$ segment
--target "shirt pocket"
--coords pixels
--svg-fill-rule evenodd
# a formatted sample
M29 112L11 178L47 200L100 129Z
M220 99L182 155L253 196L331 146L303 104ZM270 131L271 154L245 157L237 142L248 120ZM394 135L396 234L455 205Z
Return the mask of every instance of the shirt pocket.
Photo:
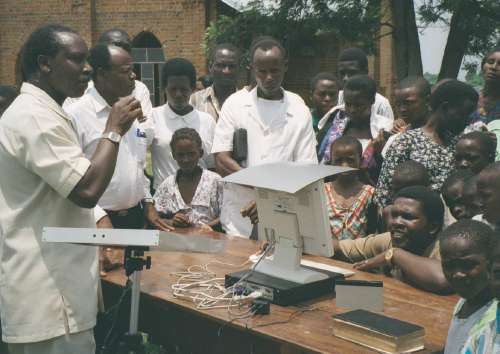
M138 136L137 135L133 138L136 142L136 147L135 152L136 158L140 166L145 167L147 151L148 143L148 141L146 137Z

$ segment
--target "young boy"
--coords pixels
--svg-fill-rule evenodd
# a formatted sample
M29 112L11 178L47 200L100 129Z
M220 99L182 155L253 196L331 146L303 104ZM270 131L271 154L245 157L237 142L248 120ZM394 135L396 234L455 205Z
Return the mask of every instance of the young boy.
M489 267L490 281L490 288L495 299L482 317L474 325L470 331L465 345L460 353L463 354L485 354L500 353L500 309L499 305L500 295L500 235L496 233L491 247L489 259L491 260Z
M424 186L428 187L430 184L430 180L428 172L424 165L418 162L411 160L409 160L402 163L397 166L392 179L392 194L395 195L400 190L406 187L418 185Z
M311 79L310 87L311 93L311 99L312 105L311 112L314 131L318 133L318 126L319 120L337 104L337 98L340 86L338 79L331 73L327 72L320 72Z
M500 226L500 214L499 210L500 202L500 162L495 162L485 167L479 175L477 182L477 193L483 204L483 214L475 216L474 219L487 223L491 227L496 231L498 231Z
M397 166L392 179L392 196L394 196L402 189L406 187L415 186L419 185L428 187L430 184L430 178L427 169L422 164L412 160L408 160ZM383 218L379 228L382 231L386 231L391 222L391 211L392 203L383 208L381 217Z
M375 99L376 91L376 84L372 79L365 75L358 75L349 79L344 87L344 109L335 110L332 114L323 117L318 124L319 131L317 137L319 144L318 158L321 162L325 163L329 162L330 154L330 145L339 137L345 135L351 136L359 140L363 148L364 156L370 142L382 139L382 135L383 131L391 131L393 122L389 118L376 114L372 109L372 105ZM367 160L362 163L366 164Z
M368 75L368 61L366 53L359 48L346 48L341 52L338 58L338 63L337 70L339 79L343 81L343 86L352 77L358 75ZM392 122L394 119L394 114L388 99L377 92L374 100L373 109L376 114L382 116L389 118ZM340 90L338 97L338 103L339 105L344 103L344 91Z
M422 77L411 76L406 78L401 81L395 91L396 106L399 118L395 120L392 132L394 134L389 138L382 151L382 156L385 157L390 147L396 138L402 133L408 130L419 128L425 124L429 115L429 104L431 88L429 82Z
M442 267L446 279L461 298L456 305L448 333L444 354L458 354L464 345L473 326L485 313L492 304L493 299L488 280L488 266L491 260L488 255L491 242L496 236L488 226L480 222L472 220L460 220L447 228L439 235Z
M470 208L470 205L466 205L464 197L466 192L466 185L468 180L474 177L474 174L469 170L458 170L453 173L447 178L443 184L441 191L443 199L451 214L454 219L450 224L457 220L466 219L470 219L475 216L477 211ZM469 182L468 187L472 186Z
M456 144L455 159L455 167L458 169L470 169L474 174L478 174L485 167L489 164L495 162L496 146L496 140L491 137L488 133L477 131L463 135Z

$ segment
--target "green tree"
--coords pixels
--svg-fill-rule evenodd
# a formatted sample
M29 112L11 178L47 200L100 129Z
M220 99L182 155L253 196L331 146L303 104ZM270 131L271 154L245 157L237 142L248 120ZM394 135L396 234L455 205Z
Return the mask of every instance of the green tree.
M423 4L419 7L419 13L424 23L428 24L441 22L449 25L450 29L438 77L439 81L444 78L456 78L459 72L464 55L477 55L481 56L497 44L500 37L500 1L496 0L425 0Z
M357 43L369 52L374 50L377 36L379 36L380 12L380 4L378 0L277 0L269 5L261 1L254 1L250 3L248 8L233 18L222 16L208 27L203 42L208 53L215 43L230 42L243 49L247 49L254 38L260 35L269 35L281 40L287 49L292 55L313 54L315 38L322 35L329 34L342 41L353 43Z

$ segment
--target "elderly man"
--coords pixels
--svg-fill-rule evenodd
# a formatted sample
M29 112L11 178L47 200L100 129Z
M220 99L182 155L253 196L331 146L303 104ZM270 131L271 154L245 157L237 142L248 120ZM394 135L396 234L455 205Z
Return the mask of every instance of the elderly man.
M238 76L240 61L240 55L238 49L233 45L225 43L217 45L213 51L210 69L210 74L213 80L213 84L205 89L198 91L191 95L190 102L192 106L200 111L208 113L217 121L219 117L222 106L228 97L236 91Z
M2 237L0 241L0 297L3 340L8 343L10 352L27 354L64 353L90 354L96 352L92 329L96 322L98 275L97 247L68 244L55 244L42 242L42 228L46 226L59 227L96 227L92 210L107 187L114 170L119 148L118 138L124 135L135 120L143 116L139 102L132 97L124 97L114 104L102 134L91 157L85 158L69 118L61 106L65 98L81 96L87 87L91 70L87 63L88 49L82 38L72 29L57 25L49 25L40 28L31 34L23 48L22 63L25 80L21 88L21 93L5 112L0 122L0 224Z
M89 88L84 96L66 108L73 121L78 138L85 154L88 158L93 155L110 114L112 105L122 97L131 95L135 87L135 77L131 55L123 48L113 45L99 44L90 50L89 60L93 70L92 77L95 86ZM167 225L160 219L152 203L149 188L149 182L145 176L143 171L146 159L146 151L148 143L148 136L151 132L142 124L135 122L122 140L114 175L108 187L97 204L108 213L114 228L138 229L144 227L144 214L148 222L163 230L169 229Z
M130 54L132 49L131 39L126 31L119 29L112 29L104 32L98 37L98 43L103 44L115 45L124 49ZM132 94L141 104L141 108L145 117L150 118L152 111L152 105L150 97L150 93L146 85L139 80L135 80L135 86ZM64 108L75 102L78 99L68 98L64 104ZM93 86L93 81L90 81L85 93L87 93ZM148 127L148 129L152 129L152 127Z
M249 92L243 90L229 98L224 105L216 128L212 151L215 155L217 171L223 176L236 172L242 168L232 157L234 131L241 128L247 130L248 152L247 160L242 164L246 167L281 161L288 161L317 163L315 147L316 143L309 109L298 95L285 90L281 87L287 67L287 58L286 51L280 43L272 38L267 37L255 41L250 51L252 69L258 85ZM255 214L255 205L249 204L254 200L253 189L228 184L224 194L223 208L221 212L221 225L230 234L248 237L252 231L250 221L243 216ZM242 212L242 207L253 205Z

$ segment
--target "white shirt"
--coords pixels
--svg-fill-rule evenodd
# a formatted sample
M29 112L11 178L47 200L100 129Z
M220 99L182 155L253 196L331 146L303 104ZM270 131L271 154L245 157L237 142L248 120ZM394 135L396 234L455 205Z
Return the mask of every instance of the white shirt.
M148 141L147 136L153 134L151 119L143 123L134 121L130 129L122 138L120 145L115 168L111 181L97 204L105 210L121 210L130 208L136 205L146 196L151 197L148 191L149 183L143 172L145 164ZM68 114L72 119L80 144L87 158L92 157L100 140L110 113L112 109L98 92L96 88L92 86L82 98L65 108Z
M146 85L140 81L135 80L135 87L132 94L141 104L141 108L144 115L146 117L149 119L151 118L152 112L153 107L150 98L150 93ZM69 106L75 103L79 100L84 96L74 98L67 98L63 104L63 108L65 109ZM93 81L89 81L88 87L85 91L84 95L88 93L94 86Z
M240 128L247 129L248 157L245 166L249 167L267 163L286 161L310 163L318 163L315 149L316 143L310 111L301 98L297 95L285 90L282 101L269 101L257 97L257 87L251 91L241 90L230 96L224 104L216 127L212 153L232 151L233 147L233 135L235 130ZM254 199L253 189L227 184L223 195L223 207L221 213L221 222L225 230L230 234L249 237L252 227L248 218L241 218L240 210Z
M170 144L173 133L180 128L191 128L197 131L201 138L203 146L204 154L199 164L203 168L214 168L214 163L211 154L213 137L215 128L215 120L207 113L194 109L188 114L181 116L175 113L167 103L159 107L154 108L152 115L155 128L155 133L151 148L154 180L154 187L156 190L167 177L176 173L178 166L172 155Z
M58 104L42 90L28 83L23 83L21 93L7 110L0 121L0 235L0 303L3 340L12 343L26 343L43 341L70 333L76 333L94 328L96 322L98 275L98 247L71 244L42 242L42 227L63 227L96 228L92 210L79 207L69 200L68 196L85 174L91 163L84 155L69 118Z
M392 108L388 99L382 95L378 93L376 93L374 105L373 103L372 107L377 115L386 117L393 121L394 119L394 114ZM338 105L343 105L344 103L343 94L343 90L340 90L338 94Z

